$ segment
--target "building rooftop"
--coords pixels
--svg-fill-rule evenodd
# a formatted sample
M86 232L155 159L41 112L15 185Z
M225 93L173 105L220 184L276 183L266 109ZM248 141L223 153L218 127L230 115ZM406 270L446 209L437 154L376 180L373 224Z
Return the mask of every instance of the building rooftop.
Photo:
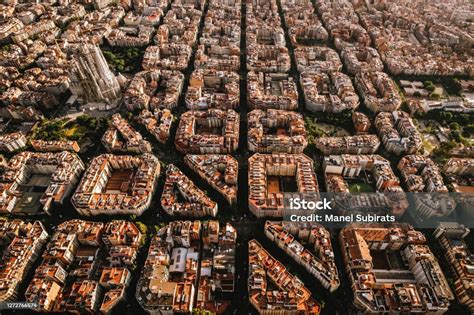
M138 228L133 223L125 221L112 221L105 223L77 220L70 220L59 224L43 254L43 259L25 293L26 301L38 303L36 311L45 312L94 312L100 309L111 311L120 302L124 301L124 293L130 282L131 277L129 269L135 262L140 242L142 236ZM123 255L120 260L112 260L117 248L123 249L129 248L129 256ZM104 255L98 255L99 249L103 250Z
M112 115L109 125L110 125L104 134L101 140L102 143L110 153L150 153L152 149L151 145L148 141L143 139L142 135L137 131L118 113Z
M143 71L136 74L133 78L124 94L122 101L128 110L141 109L153 110L165 108L168 109L172 109L176 107L178 102L178 98L181 92L183 84L184 76L181 72L169 70L153 70L149 71Z
M138 117L138 122L145 126L145 127L160 143L165 144L170 136L170 131L175 117L170 110L166 109L156 109L152 112L148 110L144 109Z
M185 164L193 170L198 173L198 175L221 194L231 204L235 204L237 201L238 179L238 161L230 155L204 154L206 155L193 155L189 154L184 157Z
M336 290L340 285L340 281L334 257L334 252L332 247L330 234L323 226L316 224L307 224L281 221L266 221L265 226L265 233L268 238L274 242L318 280L324 287L332 292ZM306 248L303 244L301 243L306 243Z
M157 158L151 154L144 154L139 156L103 154L93 159L89 167L81 180L77 189L71 199L72 203L78 212L86 216L102 214L142 214L149 206L156 187L158 177L160 173L160 164Z
M302 87L307 110L316 112L320 111L334 113L339 113L346 110L355 110L359 105L359 98L352 84L350 77L341 72L334 72L326 73L321 70L308 70L300 73L300 83Z
M375 192L382 193L380 194L367 193L350 195L346 194L341 194L336 202L341 211L360 211L367 214L367 205L371 206L370 212L379 210L390 213L396 216L401 216L408 207L408 202L401 186L399 178L394 173L388 160L379 155L374 154L364 155L366 154L352 155L342 154L344 155L330 155L324 157L323 166L323 170L326 186L328 192L341 192L345 193L354 192L358 192L358 186L349 185L347 180L351 178L351 182L357 179L361 183L369 185ZM370 180L367 174L370 174ZM352 191L355 187L356 191Z
M19 297L17 295L20 287L24 282L27 275L36 260L41 254L43 246L47 243L48 234L41 221L36 221L32 223L28 223L20 220L14 220L8 221L4 219L0 219L0 242L1 248L5 250L2 254L2 262L0 266L0 301L5 302L15 300Z
M249 272L248 287L250 303L260 312L266 309L271 309L281 311L298 311L307 314L319 314L321 307L318 302L316 302L308 288L304 286L303 282L297 277L292 274L284 267L282 263L270 255L255 239L249 241ZM276 285L277 290L269 290L267 283L271 282Z
M189 86L185 98L186 105L188 109L195 110L212 108L223 109L238 109L240 97L239 90L239 75L234 72L213 70L215 69L203 70L199 69L194 71L191 75L189 82Z
M408 154L415 154L422 145L422 137L409 114L402 111L395 111L393 112L382 112L377 115L374 121L374 125L381 140L386 150L397 155Z
M251 109L260 109L265 110L269 109L296 110L298 107L298 95L296 82L294 81L292 77L285 73L270 73L250 71L247 76L247 102Z
M330 48L321 46L315 46L313 47L299 47L294 50L294 56L296 63L297 68L299 72L309 71L332 72L338 72L342 70L342 63L337 52Z
M218 221L174 221L160 229L152 239L147 258L139 280L136 292L136 297L142 308L149 312L171 311L178 312L189 312L196 307L202 310L213 311L217 305L228 305L228 301L214 295L214 290L209 290L210 283L225 292L233 292L233 288L235 261L235 244L237 236L236 231L230 224L220 225ZM201 245L205 245L201 253L197 250ZM198 263L201 265L201 270L197 270Z
M248 113L247 122L248 120L248 150L261 153L275 153L279 152L288 153L302 153L308 143L306 136L306 131L303 118L301 114L295 112L275 109L269 109L265 112L261 110L257 109Z
M406 225L383 225L372 224L368 225L351 225L342 229L339 239L344 259L354 295L353 305L360 311L375 313L380 312L387 312L395 310L409 312L424 312L436 310L440 312L446 312L450 302L454 297L435 256L427 246L423 244L426 240L423 234ZM381 255L391 255L391 259L385 262L380 258ZM390 259L385 256L384 260ZM396 258L399 254L401 258ZM396 259L401 259L398 263Z
M202 154L215 153L231 153L237 149L239 141L239 114L233 110L209 109L205 111L189 111L182 114L180 120L175 139L175 145L177 150L182 153L198 153Z
M5 166L0 166L3 172L0 178L1 183L0 188L2 192L0 200L0 212L9 213L16 212L14 213L34 214L41 206L46 213L50 213L50 208L53 203L58 203L62 204L65 199L78 181L85 167L82 161L76 154L65 151L54 153L36 153L24 151L11 158ZM18 196L35 199L36 193L39 199L29 206L26 199L19 199ZM25 191L22 187L38 188L36 189L42 192L38 193Z
M211 216L216 217L218 210L218 204L209 198L205 192L199 188L184 174L177 167L172 164L169 164L166 173L166 179L161 198L161 206L165 212L172 216L186 217L190 217L194 218L198 217Z
M318 194L319 190L317 178L314 171L313 162L309 157L303 154L284 154L286 153L264 154L257 153L250 157L248 162L249 192L248 200L250 211L258 217L282 217L284 208L284 188L280 187L279 177L293 178L296 183L298 193L305 193Z

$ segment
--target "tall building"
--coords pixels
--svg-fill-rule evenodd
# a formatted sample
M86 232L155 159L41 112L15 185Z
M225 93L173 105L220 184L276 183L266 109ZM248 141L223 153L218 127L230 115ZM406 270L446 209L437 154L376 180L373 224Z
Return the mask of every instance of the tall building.
M455 222L440 222L434 233L435 238L439 241L444 253L446 259L451 269L453 275L454 289L460 303L468 307L471 314L474 313L474 276L472 272L474 265L474 256L472 253L469 242L465 239L470 232L470 229L459 223Z
M109 68L107 63L99 46L90 44L81 44L74 48L72 52L72 56L70 72L71 82L71 90L86 102L104 102L110 105L120 97L121 93L119 83L116 77Z

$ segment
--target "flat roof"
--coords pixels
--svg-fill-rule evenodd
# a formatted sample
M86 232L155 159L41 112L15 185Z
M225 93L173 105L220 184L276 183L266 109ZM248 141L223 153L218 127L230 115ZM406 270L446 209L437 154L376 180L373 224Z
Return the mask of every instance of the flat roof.
M43 208L43 206L40 201L41 198L43 194L42 192L25 192L19 200L16 205L12 211L12 213L23 213L31 215L36 214Z

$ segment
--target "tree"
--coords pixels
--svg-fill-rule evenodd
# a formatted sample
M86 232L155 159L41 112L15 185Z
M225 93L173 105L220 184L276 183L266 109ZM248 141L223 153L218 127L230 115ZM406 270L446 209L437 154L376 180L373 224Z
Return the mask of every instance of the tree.
M87 124L88 118L90 116L84 115L82 115L76 118L76 122L80 125L85 126Z
M136 225L142 234L147 234L148 229L147 227L144 223L140 222L135 222Z
M455 90L456 94L460 94L462 90L462 85L460 81L456 78L453 81L453 87Z
M100 119L99 122L99 128L102 129L106 129L108 126L108 119L104 117Z
M76 123L79 125L85 127L89 130L92 131L96 129L97 127L97 119L88 115L82 115L78 117L77 116Z
M447 153L457 146L455 142L451 141L446 141L448 142L443 142L441 145L442 152L443 150L445 154L446 153Z
M439 114L441 114L441 118L446 121L451 121L453 118L453 114L450 112L444 111Z
M430 96L431 98L436 100L440 99L441 96L437 93L431 93ZM431 90L430 92L432 92Z
M132 47L129 47L126 51L125 53L126 57L130 59L135 58L138 56L139 56L139 52L136 48Z
M451 132L450 135L453 140L458 143L463 141L461 140L463 140L461 134L459 130L455 130Z
M453 122L449 125L451 129L456 130L460 130L460 126L457 122Z
M433 92L435 89L435 87L432 81L425 81L424 84L425 89L429 91L429 92Z
M464 133L466 137L470 137L473 133L474 135L474 124L470 124L466 126L465 126L463 131L463 135Z
M454 95L458 95L461 93L462 87L460 81L456 78L452 79L447 79L442 81L442 82L448 93Z
M114 53L114 52L106 50L107 51L103 51L104 56L109 64L117 71L122 72L125 66L125 61L123 56Z

